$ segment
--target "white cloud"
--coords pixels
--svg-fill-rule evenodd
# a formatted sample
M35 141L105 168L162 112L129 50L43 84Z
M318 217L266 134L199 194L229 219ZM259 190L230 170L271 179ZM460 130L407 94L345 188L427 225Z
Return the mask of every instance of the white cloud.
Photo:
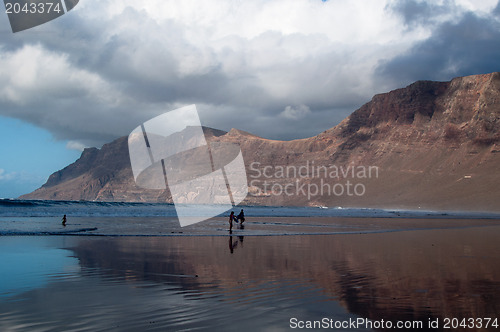
M463 8L468 11L471 11L481 13L485 13L489 12L494 9L497 5L498 4L498 0L484 0L480 1L470 0L456 0L457 4L458 4Z
M73 150L82 151L86 148L86 145L80 142L76 141L68 141L65 148Z
M20 118L50 130L59 138L94 146L128 133L139 124L155 116L178 107L197 103L206 123L222 129L237 127L265 137L272 137L283 116L297 117L297 106L286 111L287 105L308 105L311 114L319 115L329 109L329 122L317 121L301 125L305 135L313 135L333 126L345 116L346 110L353 111L377 93L396 87L376 80L376 70L379 65L409 51L415 43L426 39L434 32L436 24L453 20L468 8L479 11L489 10L492 5L471 7L471 1L461 0L463 9L437 12L438 20L409 27L405 23L405 18L391 10L389 0L358 1L284 0L181 0L154 0L148 1L114 0L104 1L89 0L81 2L72 12L60 19L13 36L7 35L0 45L0 114ZM296 130L290 127L282 137L292 138ZM448 1L443 1L441 6L447 6Z
M302 119L308 115L312 113L309 107L305 105L299 105L297 106L286 106L286 107L283 112L280 113L280 116L290 120L297 120Z
M69 60L70 54L59 53L48 50L39 44L34 45L27 45L13 52L0 52L0 59L2 65L0 69L0 81L2 85L0 92L0 98L7 102L11 102L21 106L36 104L41 101L63 102L74 98L89 98L105 104L111 107L127 98L106 81L97 73L73 66Z
M0 181L8 181L14 179L16 177L16 173L14 172L7 173L4 169L0 169Z
M320 0L270 0L243 1L239 0L206 0L202 2L195 0L178 1L174 0L153 0L145 2L140 2L129 0L112 0L104 2L95 0L91 1L81 2L78 9L81 15L87 19L107 19L119 16L131 9L141 13L145 18L154 20L156 24L160 25L166 22L172 22L188 28L184 34L184 39L197 39L206 41L207 37L212 41L234 35L247 39L251 39L268 31L276 31L287 35L296 33L308 35L315 34L323 34L328 36L331 41L356 42L364 42L387 37L387 33L399 33L395 28L399 22L385 12L387 0L376 0L365 2L344 0L324 2ZM127 24L140 27L148 26L143 22L126 21L120 25L120 29ZM163 31L168 37L170 31Z

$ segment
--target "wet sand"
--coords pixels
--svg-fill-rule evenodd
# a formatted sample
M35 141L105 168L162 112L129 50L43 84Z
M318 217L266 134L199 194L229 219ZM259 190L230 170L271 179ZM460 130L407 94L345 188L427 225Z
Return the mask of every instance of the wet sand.
M390 321L421 321L426 324L437 319L441 322L446 318L496 318L500 310L500 227L497 220L488 225L458 225L444 229L428 229L357 234L273 236L207 236L139 237L15 236L2 237L0 243L2 266L0 293L0 331L95 331L99 330L126 331L156 330L161 331L196 329L218 331L272 331L289 330L291 317L306 321L327 318L339 321L361 318Z
M49 217L0 217L0 235L56 235L99 236L195 236L203 235L210 236L227 236L229 227L227 217L217 217L185 227L181 227L177 219L169 217L70 217L66 226L61 225L59 218ZM500 225L500 219L482 218L451 218L445 218L378 218L338 217L247 217L242 231L237 223L233 223L233 234L246 236L307 235L350 234L392 232L416 230L446 229L480 227L488 227L494 225Z

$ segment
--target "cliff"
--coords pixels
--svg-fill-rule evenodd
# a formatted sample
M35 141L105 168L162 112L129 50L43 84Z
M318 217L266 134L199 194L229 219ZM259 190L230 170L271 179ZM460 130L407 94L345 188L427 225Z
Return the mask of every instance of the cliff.
M240 144L247 169L250 193L244 203L263 205L315 205L426 209L500 210L500 171L500 73L487 74L456 78L449 82L420 81L403 88L375 96L338 125L312 138L289 141L269 140L235 129L227 133L205 128L208 142L235 142ZM171 201L169 191L142 190L135 185L130 166L126 137L122 137L98 149L86 149L75 163L51 175L46 184L21 199L95 200L108 201Z

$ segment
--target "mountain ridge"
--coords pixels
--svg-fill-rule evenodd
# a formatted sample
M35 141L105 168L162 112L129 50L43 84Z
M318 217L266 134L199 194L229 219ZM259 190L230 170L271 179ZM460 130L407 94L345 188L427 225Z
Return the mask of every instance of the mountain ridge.
M456 78L448 82L418 81L406 87L375 95L370 101L362 106L337 125L313 137L288 141L268 140L234 128L228 133L212 129L205 129L208 142L231 142L240 144L247 169L250 193L244 203L259 205L285 205L332 206L486 210L500 210L497 203L500 196L500 176L497 172L500 152L500 72ZM144 190L135 186L130 167L126 137L122 137L99 148L86 149L76 162L51 175L45 185L31 193L20 197L24 199L45 199L172 202L169 191ZM380 177L367 179L315 177L314 173L307 176L293 179L276 177L269 179L262 175L263 168L292 167L298 168L307 164L322 167L343 166L362 167L375 166L380 168ZM304 186L315 187L328 182L330 187L356 180L365 190L362 196L329 194L305 197L300 193L292 196L264 188L266 180L277 188L284 188L292 182L297 187Z

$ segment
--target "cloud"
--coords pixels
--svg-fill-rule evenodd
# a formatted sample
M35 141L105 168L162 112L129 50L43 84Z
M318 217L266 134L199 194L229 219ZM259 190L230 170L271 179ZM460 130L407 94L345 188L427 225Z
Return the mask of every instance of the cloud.
M3 64L0 68L0 101L3 107L2 115L18 118L50 130L57 138L86 138L94 135L98 138L107 139L115 135L114 128L121 123L122 112L127 110L121 105L134 105L134 101L124 93L120 91L96 73L73 66L69 60L69 55L50 51L38 44L36 45L26 45L14 51L6 52L0 52L0 60ZM99 120L106 117L106 124Z
M13 198L34 190L40 186L46 181L46 177L36 174L24 171L14 172L9 172L4 169L0 169L0 198Z
M469 0L457 0L453 1L449 0L434 1L418 0L407 0L403 1L393 1L389 2L387 9L403 17L405 25L412 28L421 27L425 27L432 30L436 24L441 24L447 22L452 22L466 13L474 13L479 16L488 15L497 6L498 0L473 1Z
M298 120L303 118L312 113L308 106L301 104L303 105L293 106L286 106L285 110L279 114L282 117L291 120Z
M99 145L117 137L126 135L139 124L164 112L193 103L197 104L203 124L226 130L235 127L266 137L288 139L314 135L333 126L376 94L399 81L414 79L416 73L401 67L413 65L404 58L423 53L429 62L420 78L432 78L432 62L439 66L440 58L424 47L444 33L445 26L467 11L476 10L478 20L486 19L490 7L467 9L465 4L448 5L449 1L441 1L439 6L415 1L403 6L401 2L378 0L361 3L357 1L265 0L245 1L217 0L195 1L153 0L145 2L126 0L89 0L80 3L71 13L40 27L14 35L4 34L0 46L0 114L18 118L49 130L59 139L71 140L74 147ZM307 123L283 125L283 116L294 116L291 105L308 105ZM496 53L487 51L480 61L494 63ZM468 1L466 6L473 6L475 2Z
M498 60L500 56L500 18L499 14L484 15L480 16L473 13L466 12L455 22L446 22L439 25L431 37L414 45L409 51L380 64L377 73L381 78L406 83L421 79L432 80L448 80L454 77L499 71Z
M427 25L452 17L456 14L457 6L453 3L448 1L444 2L430 2L418 0L408 0L406 1L396 1L389 3L388 8L389 9L402 16L404 20L404 24L413 28L420 25Z
M42 181L45 180L43 176L36 174L24 171L16 172L9 172L4 169L0 169L0 181L10 181L18 183L32 183L37 182L37 183Z
M0 181L8 181L13 179L16 175L15 173L7 173L4 169L0 169Z
M66 145L66 148L72 150L83 151L86 147L85 145L80 142L76 141L68 141Z

